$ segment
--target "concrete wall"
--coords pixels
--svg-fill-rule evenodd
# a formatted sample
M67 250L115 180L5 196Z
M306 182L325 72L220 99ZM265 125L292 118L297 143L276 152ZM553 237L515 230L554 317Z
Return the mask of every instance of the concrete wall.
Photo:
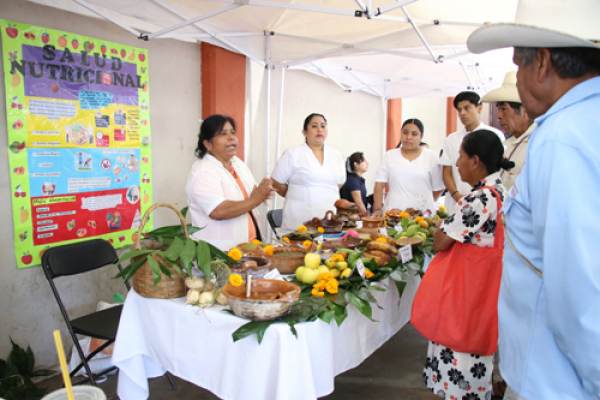
M446 97L432 97L430 98L407 98L402 100L402 116L403 120L417 118L423 122L425 130L423 139L437 155L443 147L443 142L446 135Z
M201 108L200 63L200 45L170 40L160 40L144 42L111 23L49 8L24 1L0 0L0 18L62 30L144 48L149 49L150 95L154 202L168 202L180 208L186 205L184 187L188 171L195 158L193 154L196 144ZM2 258L0 264L0 358L5 359L10 351L10 337L22 346L32 345L37 365L46 366L58 364L52 334L53 329L61 329L65 348L71 346L61 315L40 266L17 270L13 245L13 234L7 142L6 111L5 96L1 95L0 102L0 224L3 228L0 243ZM94 273L84 278L67 278L62 282L58 279L59 290L66 295L64 299L74 315L81 315L94 310L99 300L111 301L113 293L117 291L124 293L124 285L110 278L116 273L112 270L105 273ZM154 226L177 223L177 219L170 211L156 210ZM0 82L0 93L5 93L4 78Z

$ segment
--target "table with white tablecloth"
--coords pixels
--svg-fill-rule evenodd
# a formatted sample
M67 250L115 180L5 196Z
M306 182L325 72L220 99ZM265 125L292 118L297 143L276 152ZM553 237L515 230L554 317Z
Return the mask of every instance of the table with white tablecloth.
M210 391L219 397L227 400L246 399L280 399L293 400L315 399L334 392L334 377L359 365L409 321L412 302L420 281L419 276L411 276L400 300L395 284L389 278L380 283L390 289L386 292L372 291L382 309L372 304L374 322L365 317L354 306L348 305L348 316L339 327L333 319L329 325L319 319L313 322L296 324L297 339L293 334L286 323L272 324L267 330L260 345L255 335L233 342L232 333L248 321L222 311L224 307L216 306L202 310L189 305L183 305L184 299L163 300L142 298L133 289L128 294L122 313L112 361L119 369L118 395L123 400L147 399L149 395L148 379L163 375L167 370L174 375Z

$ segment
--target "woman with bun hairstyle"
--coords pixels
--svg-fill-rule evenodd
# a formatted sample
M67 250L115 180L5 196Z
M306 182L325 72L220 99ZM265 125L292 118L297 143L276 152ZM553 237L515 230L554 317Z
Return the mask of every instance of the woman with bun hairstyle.
M286 150L279 159L272 174L272 185L282 197L285 197L281 230L283 234L296 231L298 227L315 217L323 218L326 212L334 208L334 204L339 198L339 188L344 184L346 177L343 158L339 152L325 145L328 132L326 118L321 114L312 113L305 119L303 129L304 143Z
M402 125L401 140L398 148L386 152L377 171L374 192L373 216L382 216L385 211L392 209L404 210L410 208L424 211L428 210L435 212L434 202L444 189L444 185L442 177L442 169L438 162L438 156L431 150L420 146L424 133L423 123L418 119L414 118L406 120ZM386 184L389 184L389 191L384 203L383 192Z
M493 248L489 254L500 254L489 265L479 264L473 268L491 268L494 279L488 279L484 282L477 282L486 294L479 299L482 303L488 300L491 305L488 312L493 314L491 320L496 320L495 331L482 332L484 337L489 337L495 346L497 342L497 301L499 292L502 266L501 256L504 240L503 236L498 238L499 242L495 245L499 207L503 202L506 190L500 178L500 169L509 169L515 165L503 157L504 149L502 142L494 132L487 130L478 130L467 134L463 139L456 164L462 180L472 186L472 191L459 200L446 219L438 222L438 229L434 234L434 249L438 253L429 266L416 296L413 311L415 326L419 329L419 313L415 313L415 308L420 309L423 299L434 299L440 297L441 293L428 291L427 275L431 272L430 278L449 267L454 270L464 261L449 258L446 264L439 262L435 265L437 257L450 251L456 246L464 246L463 253L458 252L463 258L468 256L472 264L476 253L481 258L481 251L476 248ZM442 398L475 399L489 399L492 395L492 385L493 355L478 355L460 352L430 340L422 379L433 393ZM484 321L480 313L476 321ZM454 310L453 305L449 303L448 308ZM445 342L440 337L437 342Z
M353 203L358 207L359 215L368 215L368 212L366 208L367 200L366 201L367 193L365 179L361 176L368 170L369 164L366 160L362 152L356 152L346 159L346 169L347 177L346 181L340 190L340 197Z

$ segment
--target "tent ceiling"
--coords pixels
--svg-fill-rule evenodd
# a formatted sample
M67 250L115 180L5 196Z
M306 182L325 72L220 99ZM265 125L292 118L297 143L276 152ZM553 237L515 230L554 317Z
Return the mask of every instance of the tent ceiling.
M375 95L391 98L413 96L449 96L468 87L484 92L487 86L500 84L506 71L512 69L510 53L501 51L475 56L467 52L465 44L469 34L484 23L514 21L517 0L506 0L500 3L489 0L256 0L28 0L33 2L89 16L106 18L138 36L148 35L149 40L168 38L190 41L205 41L245 55L263 65L301 69L332 79L346 91L362 90Z

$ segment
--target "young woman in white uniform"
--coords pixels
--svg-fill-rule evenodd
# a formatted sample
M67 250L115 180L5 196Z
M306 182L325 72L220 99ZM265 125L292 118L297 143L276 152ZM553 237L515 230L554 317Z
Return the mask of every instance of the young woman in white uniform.
M327 135L327 123L325 117L320 114L311 114L305 119L303 133L306 139L305 143L286 150L279 159L272 174L272 185L282 197L285 197L281 233L287 233L296 231L298 227L314 217L323 218L327 210L335 210L334 204L339 198L339 189L346 179L344 160L339 152L324 145Z
M401 136L401 147L386 152L376 174L376 181L374 191L374 209L373 216L382 216L384 211L396 208L402 210L410 208L435 212L434 202L444 189L444 185L442 177L442 169L438 162L438 156L431 150L420 146L425 128L419 119L410 119L403 122ZM385 184L389 184L389 191L384 204L383 197Z
M196 154L199 158L193 165L185 188L193 227L205 227L192 235L193 239L207 241L222 250L227 251L238 244L260 238L260 232L253 210L266 200L272 197L271 179L265 179L257 186L251 172L242 160L235 156L239 139L235 136L235 123L229 116L213 115L204 120L201 126Z

